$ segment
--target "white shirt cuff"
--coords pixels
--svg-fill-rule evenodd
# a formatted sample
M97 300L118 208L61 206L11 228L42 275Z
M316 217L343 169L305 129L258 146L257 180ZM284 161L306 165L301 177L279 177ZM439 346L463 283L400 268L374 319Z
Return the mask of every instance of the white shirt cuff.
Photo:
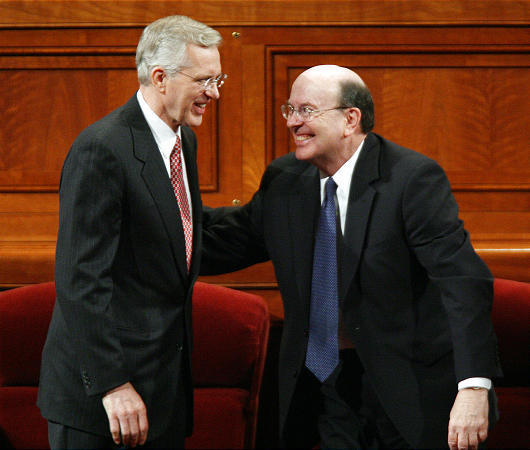
M490 390L492 386L491 380L487 378L477 377L465 379L458 383L458 390L475 387L480 388L485 388Z

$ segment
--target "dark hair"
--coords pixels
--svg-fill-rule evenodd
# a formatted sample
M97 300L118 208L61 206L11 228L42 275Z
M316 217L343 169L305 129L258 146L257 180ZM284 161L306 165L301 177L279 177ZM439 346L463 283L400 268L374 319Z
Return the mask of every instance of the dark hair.
M364 85L357 82L347 81L343 81L340 85L339 102L342 107L355 107L360 109L361 113L361 128L363 133L367 133L373 129L374 125L374 106L371 94L368 88Z

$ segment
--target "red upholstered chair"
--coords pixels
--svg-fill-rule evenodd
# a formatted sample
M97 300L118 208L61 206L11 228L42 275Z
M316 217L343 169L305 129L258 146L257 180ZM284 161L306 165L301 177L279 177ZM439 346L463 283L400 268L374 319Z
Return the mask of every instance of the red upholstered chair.
M230 289L197 282L194 293L194 337L195 351L193 359L194 375L197 386L195 390L195 431L193 436L186 441L189 448L250 448L254 445L259 392L265 357L269 326L269 317L266 303L261 297ZM48 448L47 435L47 425L35 403L36 399L41 355L55 298L54 283L44 283L0 292L0 448Z
M269 315L266 302L260 297L251 294L201 282L197 282L194 289L193 304L194 340L193 366L195 411L194 416L194 434L186 440L186 447L195 449L206 448L254 448L259 394L265 360L269 329Z
M37 391L40 367L41 353L45 340L55 300L55 288L53 283L44 283L0 292L0 445L5 447L33 449L48 448L47 423L42 417L36 405Z
M500 417L488 440L488 448L530 448L530 284L504 279L495 279L494 290L494 301L492 315L493 323L498 339L499 351L504 377L496 382L496 388Z

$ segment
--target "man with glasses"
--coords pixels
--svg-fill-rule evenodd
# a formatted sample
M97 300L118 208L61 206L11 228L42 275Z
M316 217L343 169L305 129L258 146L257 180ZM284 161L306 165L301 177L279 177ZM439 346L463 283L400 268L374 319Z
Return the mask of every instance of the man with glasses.
M284 327L279 359L280 428L284 446L310 449L318 438L323 448L474 448L483 441L496 418L495 395L491 387L491 377L501 375L496 353L496 340L490 318L492 299L492 278L488 269L474 251L457 213L457 206L448 181L440 166L425 156L399 146L372 132L374 115L371 93L357 74L339 66L316 66L302 73L293 84L289 99L281 110L296 146L295 152L278 159L269 166L253 199L243 207L211 210L205 214L204 253L201 273L210 274L239 269L271 258L284 304Z
M38 404L49 423L49 440L51 448L107 448L142 445L151 448L183 448L185 436L192 430L191 327L192 289L198 274L200 261L202 208L196 162L196 138L189 126L199 126L209 103L216 99L227 75L222 74L218 47L222 40L218 31L184 16L172 16L157 20L144 29L137 48L136 61L140 88L127 103L83 131L73 144L64 164L60 187L60 212L55 271L57 301L43 353Z

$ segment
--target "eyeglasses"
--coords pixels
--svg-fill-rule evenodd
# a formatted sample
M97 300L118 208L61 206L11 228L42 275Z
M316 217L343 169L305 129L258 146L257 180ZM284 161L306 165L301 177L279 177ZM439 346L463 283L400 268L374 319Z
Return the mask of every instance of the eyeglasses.
M225 79L229 76L226 74L221 74L217 76L204 79L198 79L181 71L177 72L190 78L201 86L205 91L209 89L215 85L219 90L224 83Z
M328 111L340 109L346 109L349 107L341 106L327 109L323 109L319 110L306 105L307 106L302 106L296 109L290 104L282 104L281 107L282 116L287 120L289 120L295 112L300 119L307 122Z

